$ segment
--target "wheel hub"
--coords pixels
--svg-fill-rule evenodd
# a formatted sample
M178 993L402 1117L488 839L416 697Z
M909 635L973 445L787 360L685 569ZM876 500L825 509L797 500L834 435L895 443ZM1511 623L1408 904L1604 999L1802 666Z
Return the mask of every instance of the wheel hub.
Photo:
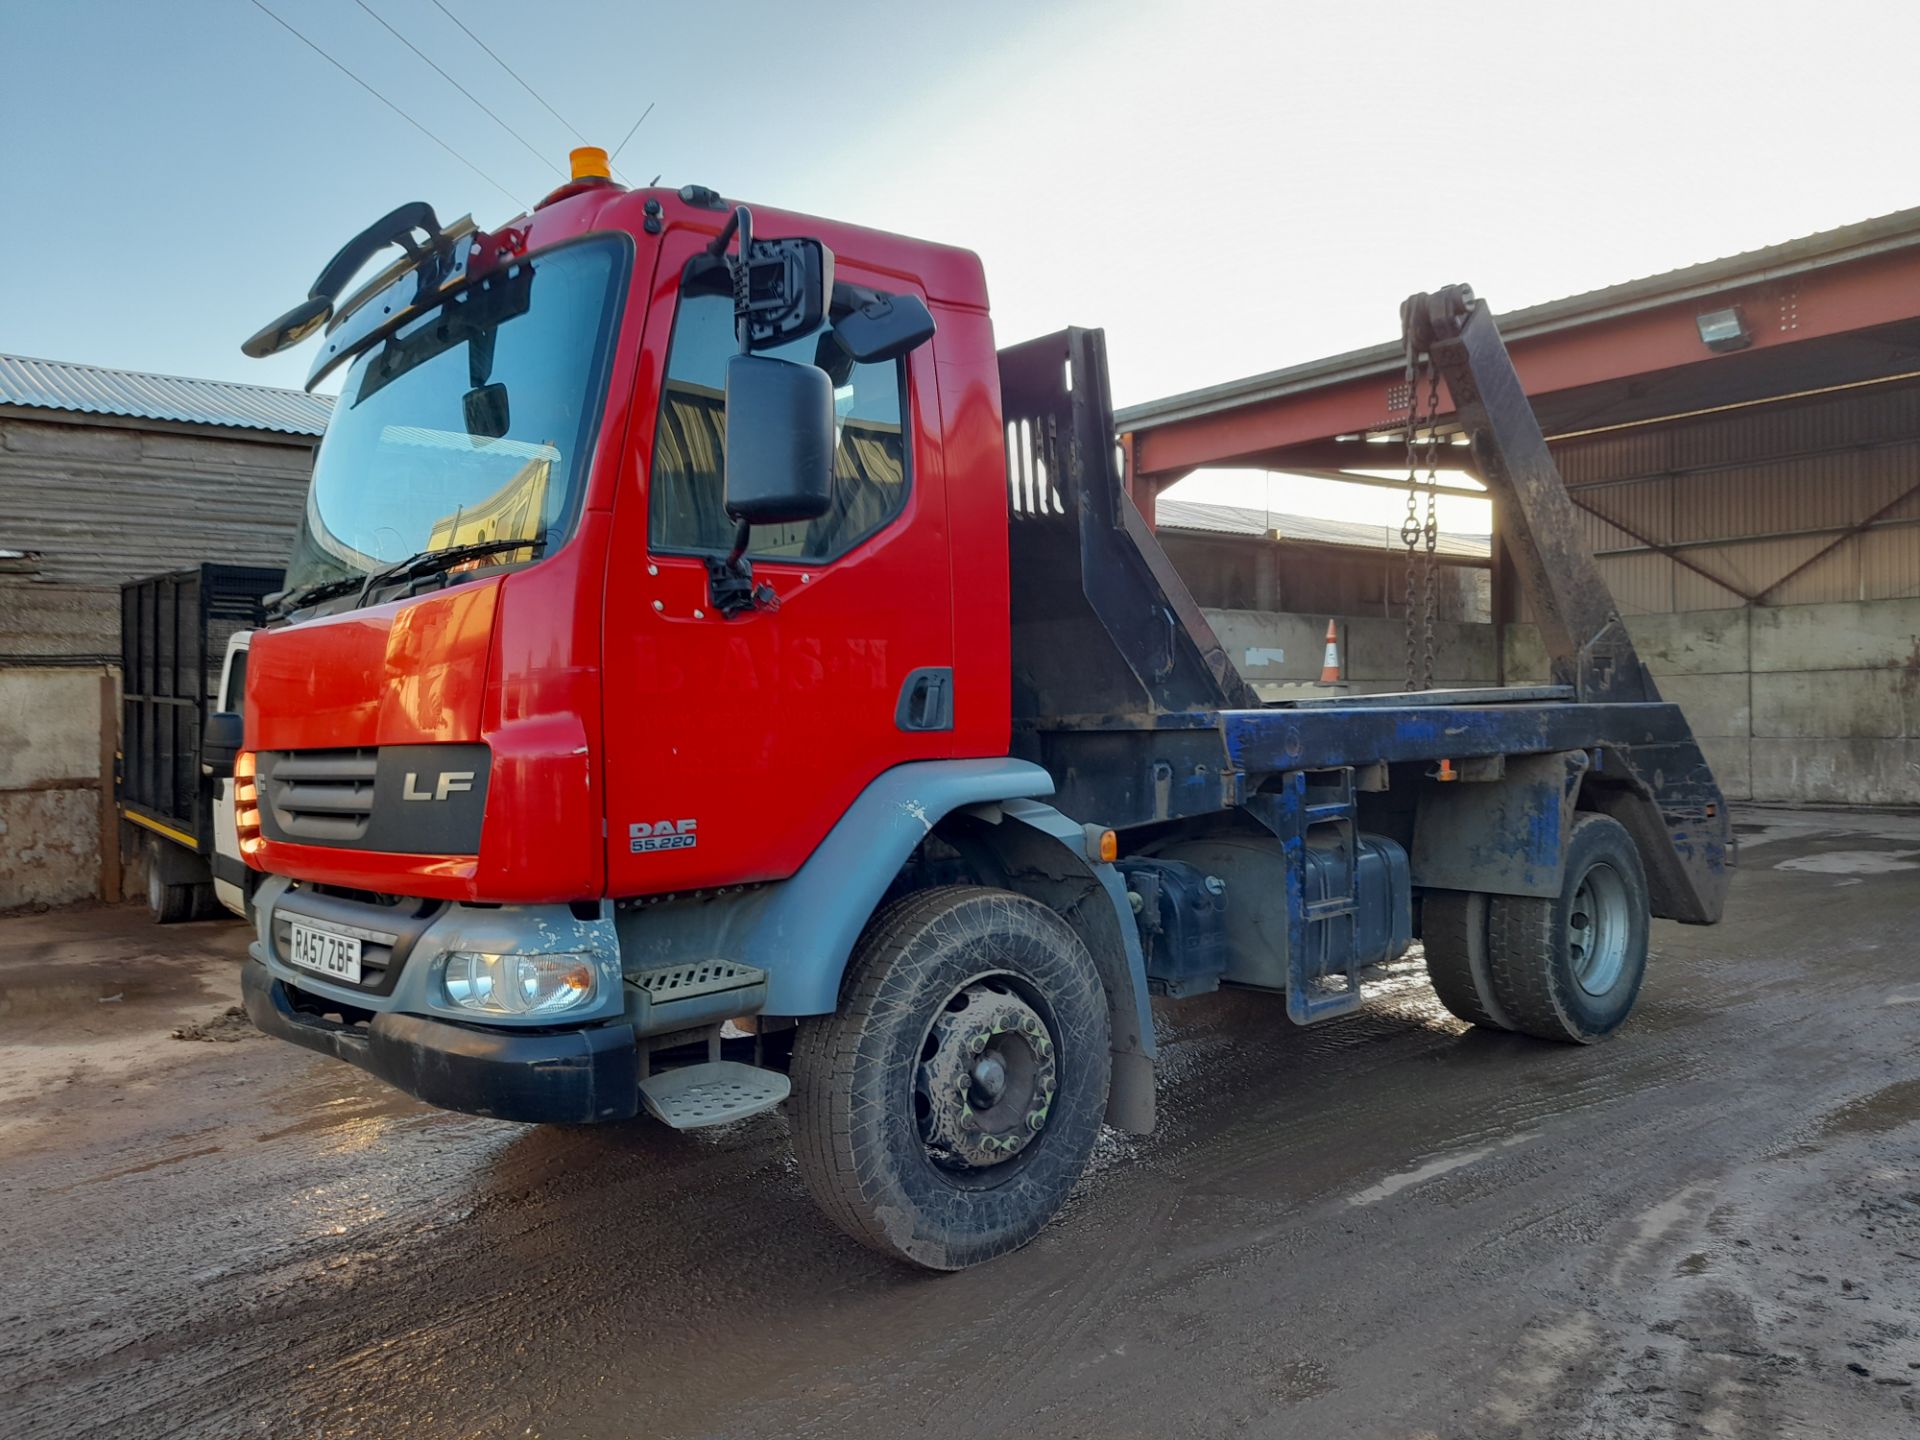
M1624 969L1631 925L1631 909L1625 883L1611 865L1595 865L1581 880L1568 907L1567 940L1574 975L1581 988L1593 996L1604 996L1612 990Z
M1024 1151L1044 1130L1057 1086L1058 1046L1038 1012L1003 983L991 978L974 982L958 991L929 1029L915 1083L916 1112L923 1143L931 1160L948 1169L979 1169L1002 1163Z

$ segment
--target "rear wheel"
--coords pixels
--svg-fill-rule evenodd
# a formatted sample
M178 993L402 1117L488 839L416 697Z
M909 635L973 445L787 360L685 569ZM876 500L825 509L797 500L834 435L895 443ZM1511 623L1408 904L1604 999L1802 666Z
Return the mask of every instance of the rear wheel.
M1083 944L1058 915L1024 896L980 887L947 887L907 896L877 917L852 959L839 1012L803 1021L794 1046L792 1127L800 1170L816 1202L844 1231L875 1249L928 1269L957 1270L1010 1251L1031 1240L1056 1212L1088 1162L1104 1114L1109 1068L1108 1011L1100 980Z
M1514 1029L1493 994L1487 964L1488 895L1479 892L1427 891L1422 902L1422 940L1430 981L1439 999L1453 1015L1478 1027L1506 1031Z
M155 920L159 924L181 923L194 918L197 903L196 886L191 883L168 883L161 878L159 865L150 858L148 862L148 903Z
M222 903L212 881L197 883L194 887L193 918L197 920L209 920L225 918L230 913Z
M1633 1008L1644 976L1650 926L1649 891L1640 857L1626 829L1607 816L1583 814L1576 816L1569 840L1562 893L1550 899L1493 895L1488 901L1487 968L1491 996L1514 1030L1548 1039L1588 1044L1619 1028Z

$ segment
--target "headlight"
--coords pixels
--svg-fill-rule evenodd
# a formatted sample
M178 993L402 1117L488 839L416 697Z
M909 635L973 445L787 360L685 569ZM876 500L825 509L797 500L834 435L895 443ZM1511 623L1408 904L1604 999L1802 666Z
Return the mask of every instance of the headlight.
M596 990L595 967L590 957L579 954L497 954L478 952L450 952L445 963L443 983L448 1000L456 1006L483 1013L514 1015L542 1015L566 1011L591 1002Z

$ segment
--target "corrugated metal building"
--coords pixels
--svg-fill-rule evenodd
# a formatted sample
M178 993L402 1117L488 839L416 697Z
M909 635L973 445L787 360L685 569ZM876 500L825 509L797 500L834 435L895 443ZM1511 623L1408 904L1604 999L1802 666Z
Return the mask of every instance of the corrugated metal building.
M1204 609L1262 611L1321 611L1327 616L1400 617L1405 611L1405 553L1396 527L1162 498L1156 509L1156 529L1160 542ZM1490 617L1490 537L1441 533L1436 544L1436 615L1444 621L1487 621Z
M111 757L119 642L119 587L124 580L213 560L283 564L302 509L315 448L331 401L297 392L0 355L0 907L71 900L101 892L102 754Z
M1744 410L1559 441L1554 445L1563 474L1579 496L1585 538L1600 558L1621 606L1630 613L1661 613L1753 604L1788 605L1920 596L1920 428L1920 381L1809 395L1763 411Z
M1569 487L1583 531L1664 694L1685 707L1729 795L1769 801L1920 804L1920 207L1499 316L1500 327ZM1393 342L1125 410L1136 498L1149 511L1159 490L1201 467L1252 466L1337 478L1377 468L1384 438L1403 433L1406 402L1401 348ZM1470 650L1453 669L1488 681L1539 678L1543 660L1496 536L1492 626L1464 628L1450 638Z

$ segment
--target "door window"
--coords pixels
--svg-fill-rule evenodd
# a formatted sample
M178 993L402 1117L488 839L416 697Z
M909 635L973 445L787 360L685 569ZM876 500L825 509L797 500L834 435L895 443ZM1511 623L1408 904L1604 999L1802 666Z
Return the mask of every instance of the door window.
M218 708L228 711L239 711L243 706L249 649L241 647L232 654L222 694L218 699Z
M654 550L723 554L731 548L734 527L723 508L725 381L726 360L738 351L730 297L696 293L682 295L670 345L650 481L650 541ZM905 360L860 365L839 356L839 374L831 361L839 352L824 332L759 353L808 364L823 354L835 383L836 445L831 509L817 520L753 528L750 556L821 563L843 554L888 524L903 508L909 482L904 399Z

